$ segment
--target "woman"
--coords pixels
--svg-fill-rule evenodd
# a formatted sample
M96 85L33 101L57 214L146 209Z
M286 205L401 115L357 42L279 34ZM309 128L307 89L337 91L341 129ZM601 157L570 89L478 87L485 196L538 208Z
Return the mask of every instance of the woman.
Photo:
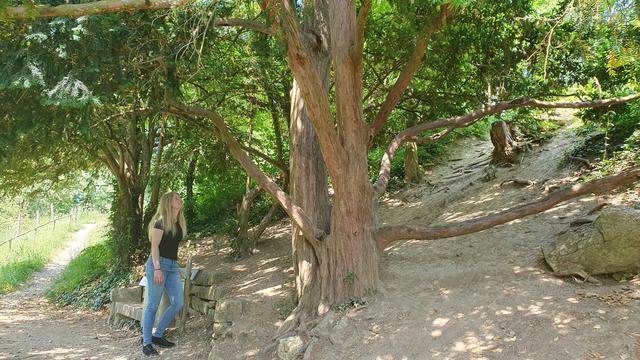
M161 197L157 211L150 221L149 228L149 236L151 243L151 255L146 264L147 290L147 304L144 310L143 323L143 353L147 356L159 354L152 344L162 347L173 347L175 344L165 339L164 334L165 329L176 316L183 306L183 289L177 261L178 245L187 232L186 223L182 209L183 203L179 195L174 192L168 192ZM154 333L151 332L156 318L156 313L164 291L167 292L171 305L166 309Z

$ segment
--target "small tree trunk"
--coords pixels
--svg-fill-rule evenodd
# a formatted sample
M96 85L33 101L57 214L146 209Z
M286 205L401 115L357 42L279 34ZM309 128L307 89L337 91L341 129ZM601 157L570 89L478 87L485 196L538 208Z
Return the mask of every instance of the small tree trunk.
M491 164L498 165L507 165L516 163L519 148L513 139L508 126L504 121L497 121L492 124L490 132L491 140L494 146L494 151L493 149Z
M404 167L405 169L405 183L419 183L422 179L422 169L418 161L417 146L416 142L410 142L405 145Z
M239 222L237 235L232 244L232 246L239 256L246 256L251 251L253 242L249 233L249 218L252 205L257 196L264 191L259 187L251 189L249 188L250 178L247 176L247 188L241 202L238 206L238 220Z
M193 188L195 177L195 173L198 157L197 153L191 157L185 179L186 196L185 199L184 212L187 223L193 223L195 216L194 204L195 200L194 197Z
M417 152L418 148L417 143L413 142L409 142L405 144L404 168L405 172L405 183L419 183L422 179L422 169L419 163L418 154ZM406 127L408 128L416 125L416 118L412 114L406 121Z
M263 218L257 227L251 232L250 236L251 244L251 248L255 247L256 242L261 236L266 229L272 218L279 207L279 204L275 203L271 207L268 212Z
M147 209L144 215L144 224L147 224L155 213L157 209L159 201L160 196L161 182L162 178L161 176L160 169L162 165L162 160L165 140L164 131L159 135L159 140L155 168L155 173L152 182L152 189Z

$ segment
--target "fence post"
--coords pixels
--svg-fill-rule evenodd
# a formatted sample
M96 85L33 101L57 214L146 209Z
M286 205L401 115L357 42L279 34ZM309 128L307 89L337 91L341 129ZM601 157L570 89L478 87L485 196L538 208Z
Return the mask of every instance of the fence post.
M38 210L36 210L35 228L34 231L34 238L37 237L38 228L40 224L40 211Z
M56 229L55 228L55 225L54 208L53 204L50 204L50 212L52 223L52 230Z
M20 235L21 231L22 215L22 210L20 210L18 214L17 224L16 229L16 237ZM12 241L10 239L9 244L9 249L11 250L12 245Z

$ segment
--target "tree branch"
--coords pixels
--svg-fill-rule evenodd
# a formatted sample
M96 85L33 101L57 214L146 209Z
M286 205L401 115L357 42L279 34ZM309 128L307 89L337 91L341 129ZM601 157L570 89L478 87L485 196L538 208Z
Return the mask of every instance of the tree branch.
M171 101L170 105L180 114L186 114L210 119L214 124L218 130L221 139L226 145L232 155L242 166L247 171L248 175L252 178L274 198L285 210L289 216L303 232L305 237L309 240L312 246L316 247L320 245L322 240L328 235L325 232L315 226L300 207L293 203L290 197L271 179L264 174L242 149L240 145L230 132L221 116L213 111L201 108L184 105Z
M379 228L374 235L379 247L383 250L394 241L406 239L429 240L458 236L476 232L547 210L560 203L576 197L592 193L597 194L606 192L619 187L631 184L636 181L640 180L640 167L635 167L618 174L583 184L578 184L564 190L558 191L540 200L513 208L505 211L475 219L452 224L429 227L406 225L386 225Z
M67 4L55 6L43 5L38 5L33 8L24 6L8 7L2 17L6 19L23 19L59 17L77 18L79 17L104 14L109 13L148 10L166 9L170 8L181 7L190 4L194 0L103 0L86 3L76 4Z
M465 115L442 119L430 122L425 122L409 128L400 133L394 138L389 147L382 160L378 179L374 186L374 190L377 196L382 195L387 187L390 175L391 163L396 152L402 144L412 139L417 135L423 132L443 127L449 129L449 132L454 129L468 126L481 119L487 116L500 113L506 110L525 107L546 108L573 108L577 109L584 108L600 107L616 105L627 103L636 100L640 98L640 94L635 94L627 96L593 101L569 102L548 102L530 98L521 98L509 101L499 103L489 106L485 106L480 109Z
M238 143L241 149L264 160L285 173L288 173L289 169L287 165L278 160L272 158L266 154L256 149L244 144ZM220 134L217 128L213 128L202 123L188 116L188 120L199 127L205 131L212 133L216 137L222 139Z
M274 36L276 33L275 29L265 24L258 22L245 19L215 19L213 22L213 26L220 27L226 26L235 27L239 27L260 32L272 36Z
M449 6L443 5L439 15L435 21L424 28L419 36L415 49L402 72L381 106L379 111L372 123L369 136L369 143L370 145L377 134L378 134L388 119L390 114L398 103L422 62L428 43L432 36L444 26L452 11Z
M362 64L364 47L365 37L365 28L367 21L367 19L371 11L372 5L371 0L363 0L359 11L357 15L356 26L356 39L355 56L355 60L358 71L357 77L360 79L362 78L362 72L363 66Z

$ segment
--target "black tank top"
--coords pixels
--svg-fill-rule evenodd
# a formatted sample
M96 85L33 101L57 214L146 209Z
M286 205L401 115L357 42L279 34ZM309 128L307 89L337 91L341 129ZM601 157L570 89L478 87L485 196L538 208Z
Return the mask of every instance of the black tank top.
M182 230L178 222L177 224L176 222L175 233L171 233L168 231L164 230L163 224L162 220L158 220L154 225L154 228L159 229L164 231L159 247L160 256L171 259L177 261L178 256L178 248L179 244L183 237Z

